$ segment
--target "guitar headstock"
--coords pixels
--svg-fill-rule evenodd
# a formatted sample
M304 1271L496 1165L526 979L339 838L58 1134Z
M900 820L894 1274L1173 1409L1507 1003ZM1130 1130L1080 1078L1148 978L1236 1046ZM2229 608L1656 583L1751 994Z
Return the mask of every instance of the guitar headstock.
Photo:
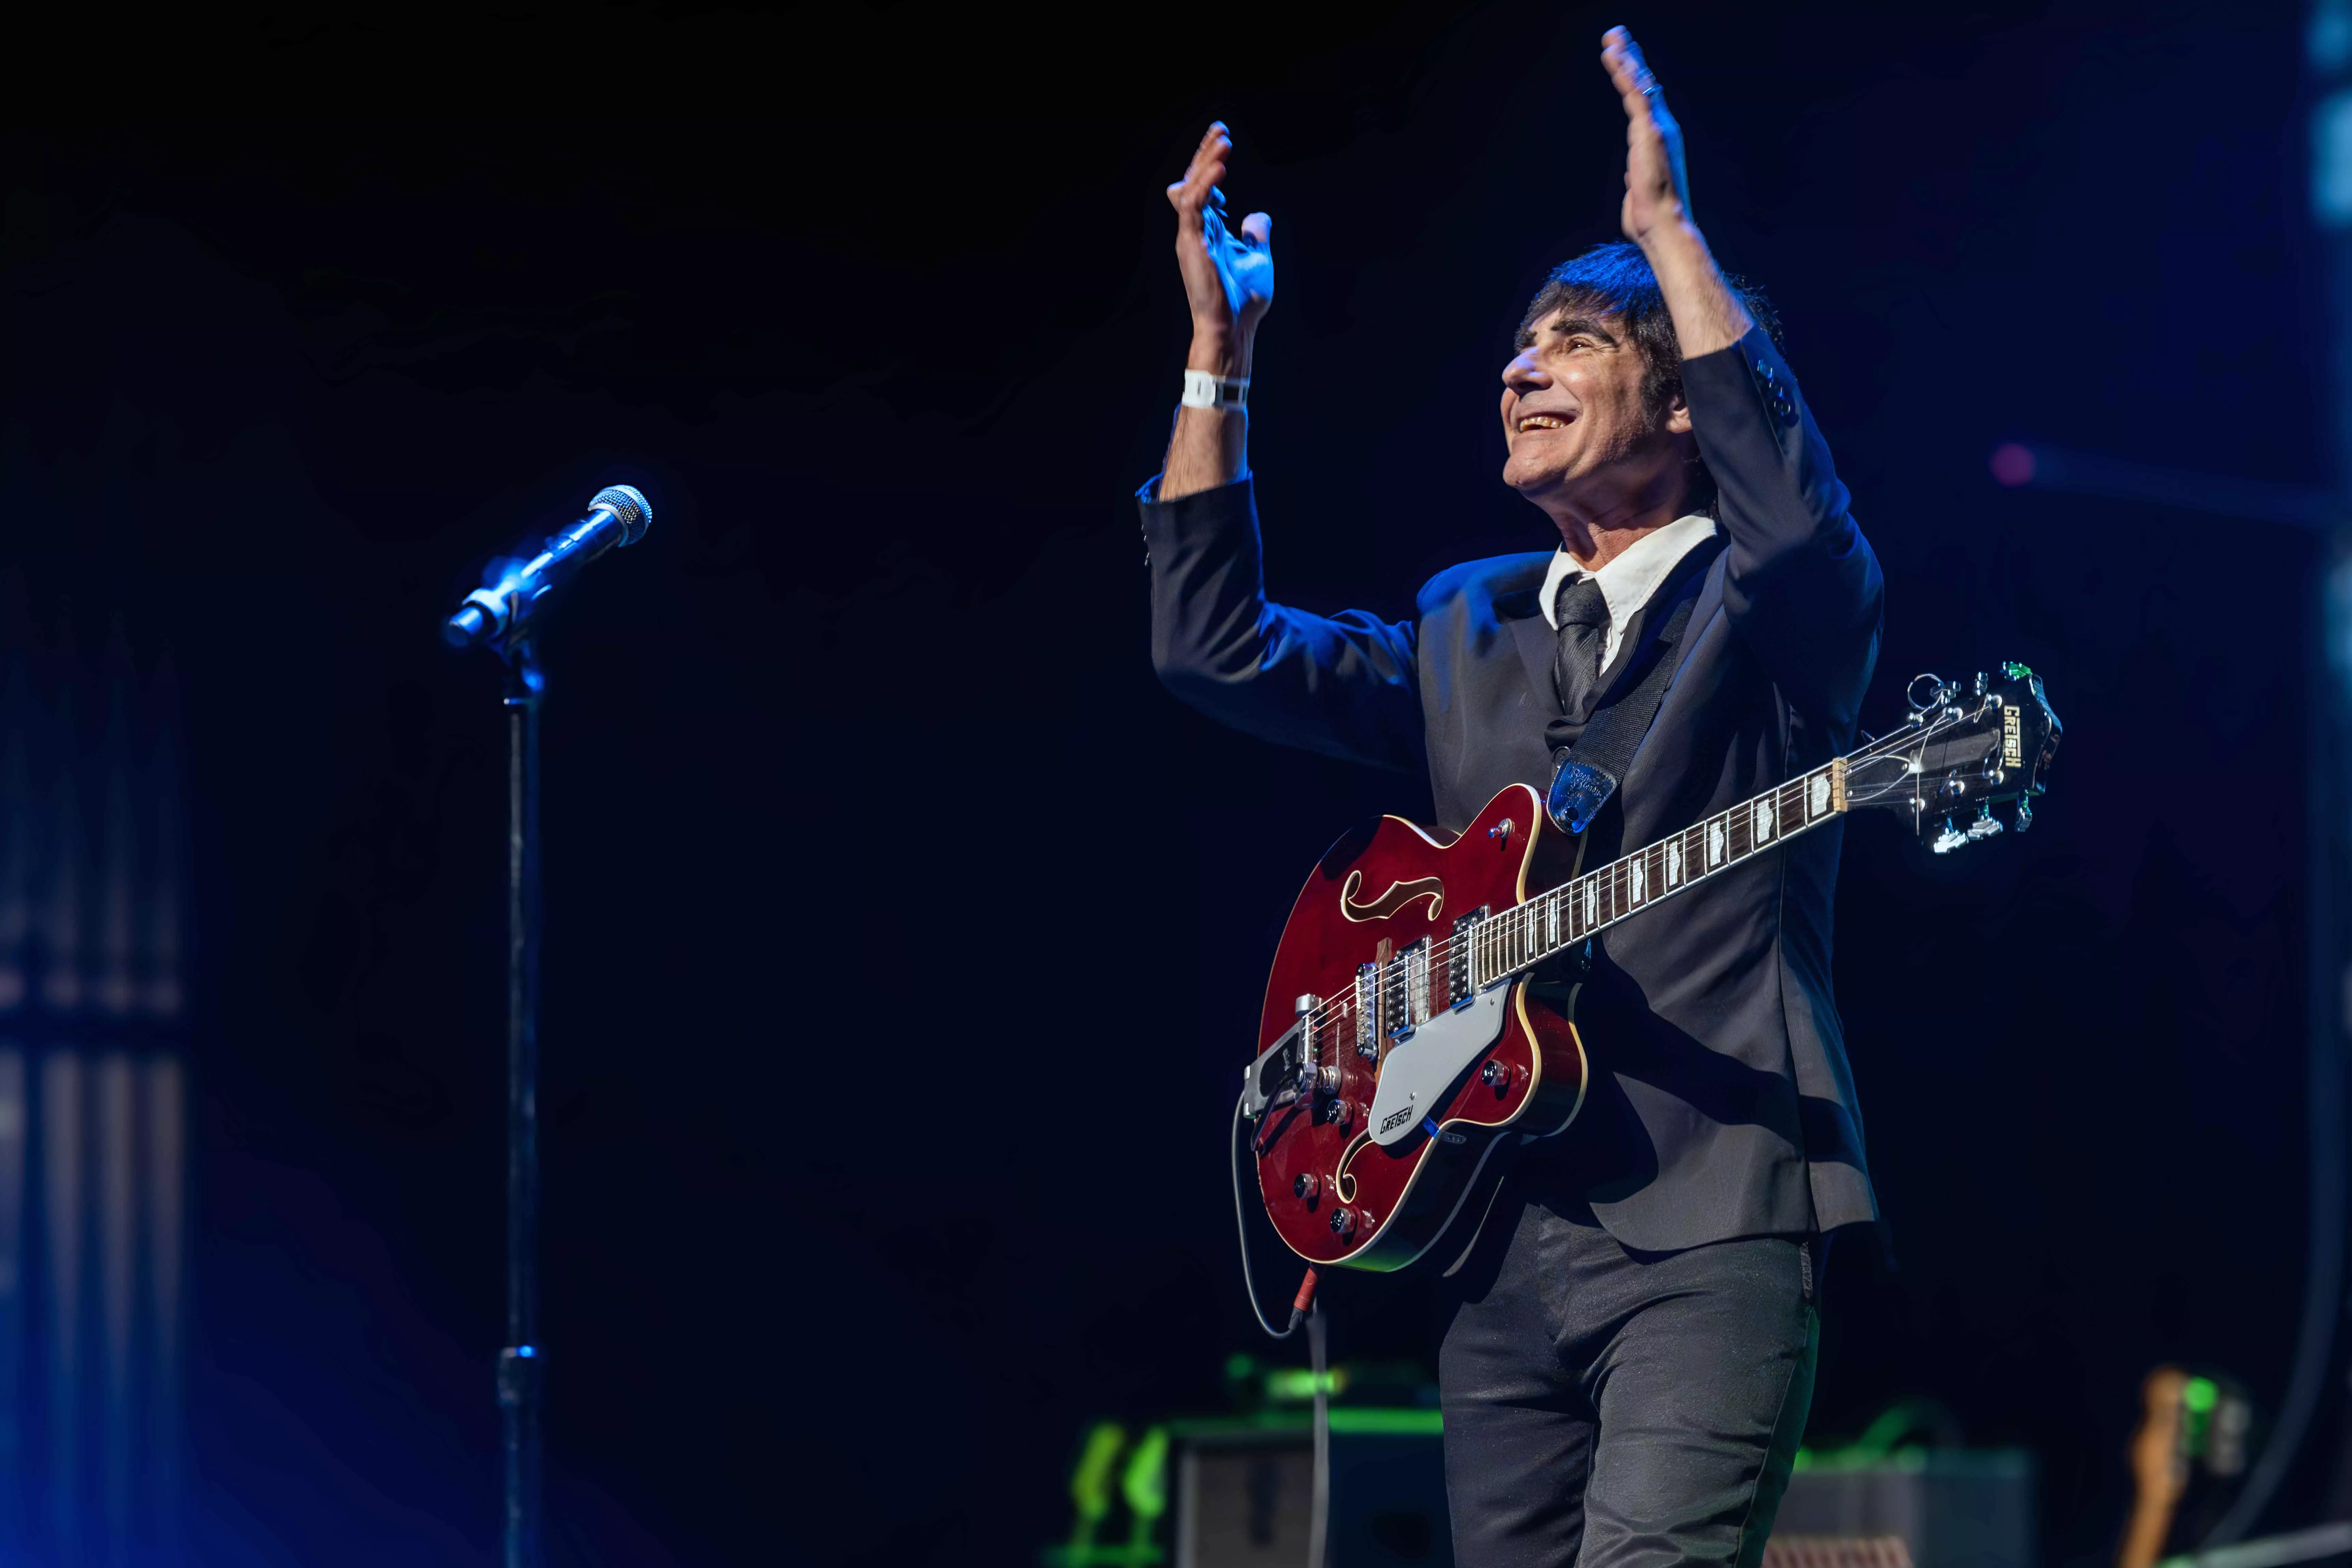
M2022 832L2032 824L2032 798L2042 794L2063 729L2036 675L2022 664L2009 662L1992 678L1979 672L1966 688L1924 674L1914 679L1906 694L1912 711L1905 727L1855 752L1847 759L1845 794L1850 808L1875 806L1906 812L1924 842L1937 855L1997 834L2008 826ZM2009 807L2010 822L1994 814L1997 805Z

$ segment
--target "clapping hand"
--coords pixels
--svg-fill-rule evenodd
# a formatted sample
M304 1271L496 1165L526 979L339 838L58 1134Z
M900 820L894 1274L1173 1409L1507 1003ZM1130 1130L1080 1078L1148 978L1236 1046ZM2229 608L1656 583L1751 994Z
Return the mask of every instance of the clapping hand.
M1223 195L1216 184L1224 174L1232 143L1224 125L1213 122L1201 142L1182 178L1166 190L1178 216L1176 249L1195 332L1190 367L1230 374L1246 374L1251 337L1273 298L1274 276L1270 247L1271 219L1262 212L1245 216L1237 233L1226 226Z
M1682 130L1666 105L1664 95L1637 43L1622 26L1605 33L1602 61L1621 96L1627 118L1628 152L1622 222L1625 236L1639 244L1661 226L1689 221L1690 205Z

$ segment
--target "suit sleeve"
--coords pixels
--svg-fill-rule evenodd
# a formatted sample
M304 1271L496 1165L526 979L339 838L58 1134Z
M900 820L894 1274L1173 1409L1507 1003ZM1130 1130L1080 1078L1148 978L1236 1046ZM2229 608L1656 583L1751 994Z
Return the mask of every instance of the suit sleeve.
M1682 371L1698 446L1719 489L1718 520L1728 540L1725 599L1733 622L1796 709L1836 736L1851 735L1877 655L1885 589L1877 561L1849 512L1849 493L1833 471L1830 452L1785 363L1762 329L1753 329L1733 347L1686 361Z
M1150 563L1152 657L1157 674L1171 691L1195 709L1246 732L1324 754L1411 772L1425 767L1412 623L1390 623L1360 610L1323 616L1268 601L1264 593L1260 538L1251 479L1168 502L1158 501L1156 478L1139 493Z

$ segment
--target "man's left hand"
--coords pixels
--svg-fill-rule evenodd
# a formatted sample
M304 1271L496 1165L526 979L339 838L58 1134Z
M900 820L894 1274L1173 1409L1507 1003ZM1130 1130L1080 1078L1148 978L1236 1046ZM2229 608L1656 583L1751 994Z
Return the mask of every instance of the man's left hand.
M1664 226L1691 221L1682 130L1666 106L1663 92L1636 42L1623 26L1614 26L1604 35L1603 63L1621 95L1628 123L1628 149L1622 224L1626 237L1644 246L1652 234Z

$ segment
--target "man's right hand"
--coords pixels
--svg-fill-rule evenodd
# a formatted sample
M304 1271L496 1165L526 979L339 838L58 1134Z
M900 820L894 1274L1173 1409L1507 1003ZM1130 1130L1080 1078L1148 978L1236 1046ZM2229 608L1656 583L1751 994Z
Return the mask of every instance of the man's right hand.
M1255 327L1270 304L1274 289L1270 216L1255 212L1244 218L1237 234L1227 227L1223 216L1224 197L1216 184L1224 174L1232 142L1221 121L1209 127L1182 178L1166 192L1178 215L1176 248L1193 325L1193 339L1187 367L1230 377L1246 377Z

